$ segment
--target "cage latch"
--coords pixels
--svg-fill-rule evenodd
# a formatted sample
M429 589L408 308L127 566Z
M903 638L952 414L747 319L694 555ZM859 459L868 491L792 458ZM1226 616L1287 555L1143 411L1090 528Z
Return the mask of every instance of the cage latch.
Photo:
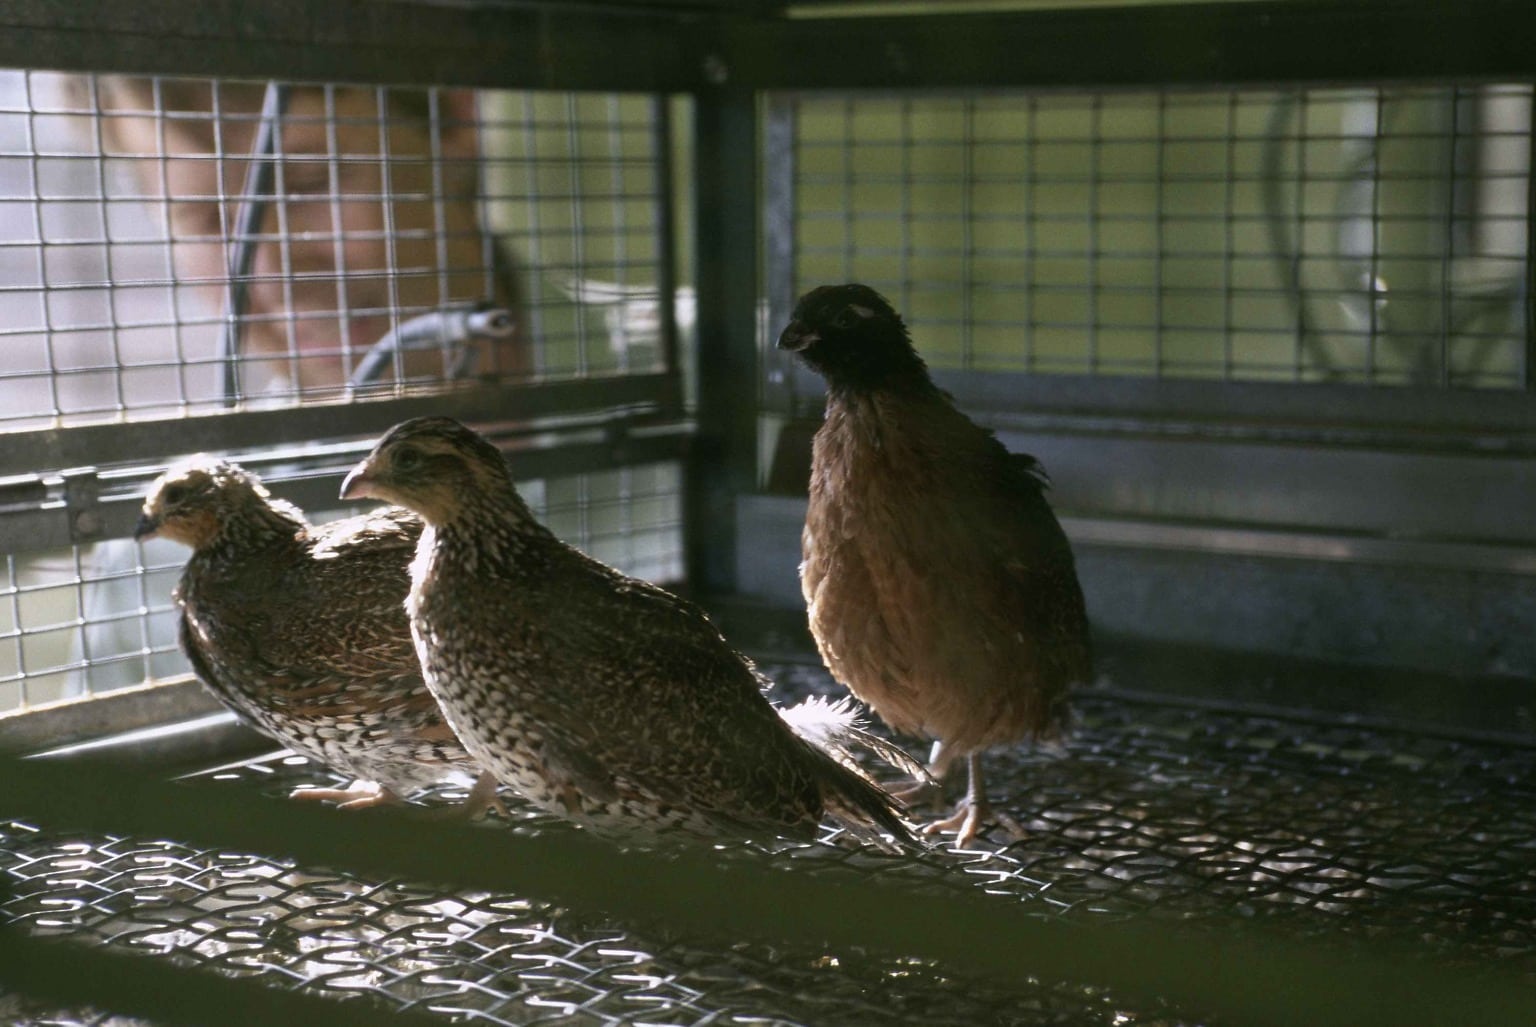
M104 523L100 507L100 483L96 470L66 471L63 476L65 507L71 541L75 543L85 543L100 540L104 531Z
M619 464L627 461L631 432L630 418L620 417L607 421L603 426L604 442L608 449L610 458Z

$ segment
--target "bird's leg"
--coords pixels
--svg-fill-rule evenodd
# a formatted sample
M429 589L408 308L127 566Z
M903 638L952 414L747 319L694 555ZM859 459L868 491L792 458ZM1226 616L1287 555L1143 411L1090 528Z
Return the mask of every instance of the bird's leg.
M455 811L461 814L465 820L472 821L480 819L488 810L494 809L503 817L510 817L509 812L497 794L498 781L490 771L482 771L464 801Z
M290 798L307 801L330 801L338 803L338 809L355 810L394 805L409 806L407 802L389 788L378 783L359 780L343 789L308 787L299 788L290 793ZM482 772L463 802L454 806L436 809L410 808L409 813L420 818L444 821L473 821L479 819L490 809L494 809L504 816L511 816L497 795L498 782L489 772Z
M481 819L488 810L494 809L504 817L510 818L510 814L497 795L498 781L489 771L482 771L464 800L455 806L426 808L415 807L407 811L410 815L419 819L441 823L462 822L473 822Z
M933 803L936 807L943 797L943 781L950 769L954 757L952 751L945 748L942 740L935 740L931 748L926 777L916 777L909 783L890 789L890 794L905 805L914 806L923 803Z
M967 756L969 776L967 793L959 802L953 815L925 826L924 834L954 833L956 848L969 848L985 824L995 822L1016 838L1025 836L1022 825L1006 814L994 810L986 796L980 753L972 753Z
M403 804L403 800L388 788L378 783L359 780L342 789L330 788L302 787L294 790L289 794L290 799L309 801L329 801L338 803L338 808L351 810Z

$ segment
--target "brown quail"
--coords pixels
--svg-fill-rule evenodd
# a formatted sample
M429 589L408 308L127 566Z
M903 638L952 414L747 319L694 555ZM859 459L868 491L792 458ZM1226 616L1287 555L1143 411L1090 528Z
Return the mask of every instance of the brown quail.
M369 496L415 509L427 522L414 563L408 610L428 684L469 751L501 781L541 807L605 833L680 831L693 836L811 836L826 812L867 838L884 832L907 844L914 842L888 794L790 729L762 694L763 681L750 661L730 646L698 607L644 581L626 576L563 543L536 521L514 487L499 450L479 435L448 418L417 418L390 430L344 482L343 498Z
M814 438L808 512L802 539L801 579L812 632L829 671L897 731L938 738L933 768L937 775L962 756L969 766L969 790L954 816L928 829L956 831L958 844L969 845L990 815L979 756L985 749L1051 733L1060 724L1065 690L1091 676L1089 625L1070 546L1045 497L1046 475L1032 456L1010 453L986 430L972 423L931 380L901 318L883 297L864 285L818 287L801 298L778 343L825 377L828 388L825 420Z
M422 679L403 605L409 585L408 568L422 525L410 512L393 508L312 527L297 508L271 497L255 475L226 461L200 455L171 468L151 486L134 537L165 537L193 549L176 590L181 645L198 677L226 705L284 745L365 785L359 790L301 789L295 797L336 799L349 809L394 801L421 787L481 772L449 728ZM494 780L484 775L464 811L473 815L494 799Z

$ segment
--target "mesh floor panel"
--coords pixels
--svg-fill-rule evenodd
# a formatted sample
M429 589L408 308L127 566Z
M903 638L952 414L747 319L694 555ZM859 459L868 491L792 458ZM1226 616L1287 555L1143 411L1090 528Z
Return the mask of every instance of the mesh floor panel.
M1518 746L1134 700L1087 690L1075 698L1076 726L1059 751L1004 751L989 757L989 789L1028 829L1021 841L994 830L982 852L939 849L921 859L871 853L828 830L821 844L789 848L775 856L804 872L852 864L876 876L911 877L931 886L986 891L1040 917L1103 918L1150 912L1225 931L1260 921L1305 936L1343 932L1365 944L1384 936L1414 938L1453 965L1499 966L1536 976L1536 751ZM1154 997L1117 996L1091 982L1022 980L1006 991L942 973L932 966L851 952L799 951L744 940L728 949L657 931L644 936L517 896L443 891L405 882L371 880L243 853L202 849L174 841L79 835L0 818L0 866L11 894L0 915L42 934L68 936L324 994L486 1024L851 1024L910 1020L933 1024L1164 1024L1209 1022L1199 1009L1176 1009ZM299 784L332 782L330 775L296 758L268 757L214 774L230 788L280 794ZM0 996L0 1011L20 1024L135 1024L102 1013L42 1011ZM819 666L767 664L781 699L833 687ZM513 831L559 831L571 828L513 807Z

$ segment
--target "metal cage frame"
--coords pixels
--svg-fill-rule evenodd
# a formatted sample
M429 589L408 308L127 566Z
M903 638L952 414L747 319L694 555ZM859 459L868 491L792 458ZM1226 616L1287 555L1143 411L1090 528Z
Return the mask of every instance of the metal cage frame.
M226 449L333 437L343 445L424 410L500 422L509 408L527 413L507 438L539 466L569 470L685 458L684 539L687 584L700 595L729 596L762 584L764 542L782 564L795 501L761 496L759 296L768 296L770 322L785 315L782 222L764 223L784 183L762 156L782 127L760 101L770 91L1116 87L1156 82L1173 86L1419 80L1536 82L1536 10L1524 0L1335 3L1331 0L939 15L783 18L777 4L591 2L448 5L419 0L284 0L252 7L237 0L146 0L129 8L96 1L72 5L20 4L0 14L0 65L136 73L309 78L346 82L642 92L691 98L698 345L695 406L687 407L670 304L661 304L668 372L562 384L501 387L329 407L208 415L202 445ZM1415 566L1480 561L1487 572L1529 580L1536 535L1517 515L1536 503L1536 335L1527 316L1526 390L1495 397L1413 389L957 375L944 382L1006 437L1069 465L1073 446L1121 447L1127 468L1155 452L1207 447L1213 467L1232 466L1261 451L1291 467L1330 454L1329 490L1347 498L1364 474L1395 482L1403 459L1431 456L1415 489L1497 488L1501 510L1468 539L1431 522L1421 540L1376 535L1391 513L1392 493L1364 513L1344 506L1313 533L1256 523L1190 524L1169 504L1110 501L1069 526L1119 550L1171 549ZM164 786L107 777L92 769L10 765L22 815L66 815L81 830L183 832L214 845L248 846L385 875L441 870L408 853L416 829L376 823L352 833L325 813L208 801L168 802ZM127 535L134 509L127 491L104 487L90 469L107 460L153 461L182 452L185 420L116 427L67 427L6 436L0 456L0 537L69 543ZM1176 954L1193 959L1228 957L1231 972L1256 971L1253 981L1183 967L1181 998L1206 990L1221 1011L1262 1015L1265 991L1299 967L1329 985L1314 994L1290 994L1288 1010L1322 1014L1332 997L1337 1023L1371 1011L1424 1016L1475 998L1482 984L1433 973L1415 982L1448 1005L1415 1009L1407 991L1380 1005L1316 952L1285 947L1237 952L1186 937ZM444 874L472 887L520 887L579 858L628 874L632 865L561 838L531 840L543 859L518 873L496 867L505 838L486 838ZM952 955L957 934L989 919L1047 952L1078 929L1036 931L969 902L924 955ZM1100 953L1124 957L1130 984L1153 984L1152 970L1179 971L1177 958L1135 967L1134 956L1163 933L1099 932ZM815 906L829 888L817 880L795 892L809 904L776 920L770 937L823 936L836 928ZM46 942L0 931L8 967L45 967L59 959ZM1489 1017L1530 1011L1515 982L1498 975L1482 996ZM655 896L586 888L580 899L650 914ZM105 960L85 1000L124 1000L122 967ZM1369 985L1398 986L1407 976L1387 958L1351 963ZM182 688L136 714L142 724L198 709ZM333 470L306 474L285 495L299 500L334 493ZM557 901L573 894L557 874L535 885ZM81 737L102 730L102 718L86 713L70 730ZM226 1003L245 981L187 999ZM761 914L761 879L737 903ZM40 467L78 472L56 481L29 480ZM38 989L57 1001L68 983L50 977ZM675 886L675 876L646 863L646 879ZM904 941L922 932L898 909ZM1355 549L1318 549L1325 540L1353 540ZM663 265L675 263L675 240L662 242ZM111 783L131 802L93 792ZM718 894L730 895L731 874L719 872ZM859 894L853 908L877 910L877 901ZM126 727L121 702L107 719ZM290 1016L314 1010L298 996ZM935 911L930 895L911 909Z

